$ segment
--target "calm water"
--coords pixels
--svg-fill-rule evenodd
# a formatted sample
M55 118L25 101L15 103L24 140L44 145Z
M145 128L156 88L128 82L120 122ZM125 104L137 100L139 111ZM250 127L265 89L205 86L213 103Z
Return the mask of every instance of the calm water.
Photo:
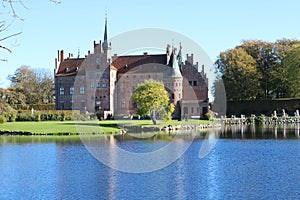
M0 199L300 199L300 148L299 131L299 127L256 128L252 127L231 127L222 132L213 149L202 159L198 159L199 151L206 140L199 135L183 155L171 165L155 172L134 174L117 171L106 166L93 157L78 138L74 137L67 138L63 137L0 137ZM121 137L115 138L114 142L120 147L134 151L149 149L158 149L170 142L171 136L162 136L143 140ZM182 136L178 145L190 141L189 136ZM213 137L218 137L219 133L213 133Z

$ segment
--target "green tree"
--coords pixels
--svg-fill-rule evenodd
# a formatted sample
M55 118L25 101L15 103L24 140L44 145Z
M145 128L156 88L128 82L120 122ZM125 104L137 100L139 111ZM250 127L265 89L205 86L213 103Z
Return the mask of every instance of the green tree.
M19 99L27 104L48 103L52 103L53 101L53 90L52 92L53 84L53 80L52 76L50 72L44 69L33 69L27 66L23 66L19 68L18 68L13 75L9 75L8 78L11 82L11 86L8 89L17 93L20 93L24 95L23 98L25 99ZM22 97L21 95L20 98Z
M226 92L227 100L244 100L255 99L257 95L260 90L260 82L261 76L260 72L256 69L256 62L244 49L240 48L231 49L221 53L219 57L215 63L218 70L221 74L225 87Z
M256 66L259 72L262 74L261 85L263 93L261 93L257 98L281 98L288 97L285 91L287 90L286 85L282 83L286 82L286 78L287 78L283 72L285 71L282 61L288 52L292 49L294 45L299 44L300 40L281 39L274 42L276 43L257 40L250 41L248 40L242 42L244 43L238 47L244 48L243 49L256 60Z
M278 63L275 68L271 73L273 89L274 96L277 98L286 98L291 97L289 93L288 92L289 88L288 81L289 76L287 75L287 71L286 67L283 63L283 61L286 55L292 50L295 45L300 44L300 40L280 39L282 40L277 40L274 44L274 52L278 61Z
M286 88L286 92L289 97L298 98L300 97L300 45L297 45L285 56L283 60L284 72L283 72L286 78L286 83L285 81Z
M138 87L134 90L132 98L133 102L137 104L138 108L138 109L137 113L142 116L150 116L151 120L152 120L153 124L157 125L157 115L161 112L160 117L161 117L165 116L167 120L168 119L173 107L173 111L174 111L174 107L169 105L169 95L164 86L163 83L150 79L151 80L147 80L143 83L138 85Z
M273 72L276 67L278 63L278 60L273 50L273 43L269 42L265 42L260 40L255 40L251 41L249 40L245 40L241 46L238 46L244 49L250 56L255 59L256 63L257 70L261 73L262 77L261 78L261 85L262 89L260 95L259 93L258 98L271 98L274 96L273 79L274 79L272 75L274 74Z

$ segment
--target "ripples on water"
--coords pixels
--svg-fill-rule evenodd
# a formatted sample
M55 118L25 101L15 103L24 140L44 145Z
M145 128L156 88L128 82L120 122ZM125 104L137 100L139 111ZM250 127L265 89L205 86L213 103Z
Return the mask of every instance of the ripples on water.
M80 138L72 137L0 137L0 199L300 199L300 151L299 126L285 127L238 127L234 126L225 128L221 133L217 132L210 133L214 138L220 136L214 148L202 159L198 158L199 151L204 142L203 137L200 135L180 158L167 167L155 172L135 174L121 172L105 166L91 155L81 142ZM135 152L143 152L156 150L170 142L170 136L157 136L146 140L141 140L124 137L117 137L116 141L119 147ZM185 136L183 141L189 141L188 137Z

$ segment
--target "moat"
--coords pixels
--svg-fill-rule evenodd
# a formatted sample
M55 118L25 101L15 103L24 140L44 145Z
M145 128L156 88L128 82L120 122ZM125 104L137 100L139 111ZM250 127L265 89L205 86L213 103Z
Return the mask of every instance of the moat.
M229 126L221 132L214 130L192 136L185 134L178 138L178 145L189 142L191 138L195 137L188 149L172 164L157 171L146 173L126 173L107 167L92 156L77 136L64 137L36 136L0 136L0 173L1 177L0 188L0 199L165 199L283 199L297 199L300 194L300 153L299 124L288 126L272 126L268 127L250 126ZM154 135L148 138L135 138L129 135L114 137L115 144L124 149L139 152L152 151L168 144L175 137L167 135L161 136ZM204 158L199 159L199 151L206 141L206 138L212 138L217 142ZM168 155L161 155L161 159Z

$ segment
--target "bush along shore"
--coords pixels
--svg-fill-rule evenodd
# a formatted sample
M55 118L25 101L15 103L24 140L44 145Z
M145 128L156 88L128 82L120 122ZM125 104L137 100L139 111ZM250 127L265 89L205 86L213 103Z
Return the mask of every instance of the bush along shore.
M221 124L229 125L236 124L275 124L273 125L282 124L300 124L300 117L298 116L280 116L282 117L274 116L266 116L262 115L258 116L252 115L249 117L242 116L240 117L233 116L229 118L223 117L220 120Z

